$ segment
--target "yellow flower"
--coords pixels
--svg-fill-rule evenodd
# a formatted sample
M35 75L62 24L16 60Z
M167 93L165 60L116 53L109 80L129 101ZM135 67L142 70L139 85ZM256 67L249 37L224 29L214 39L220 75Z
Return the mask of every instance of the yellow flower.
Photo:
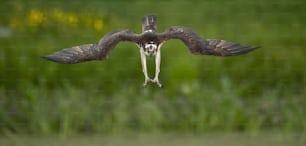
M70 15L69 13L67 17L68 23L73 24L75 24L79 22L79 18L74 14L71 13Z
M44 22L45 18L43 12L42 12L38 10L34 9L30 11L27 17L28 23L29 25L35 27L42 24Z
M95 31L100 32L102 31L103 27L103 23L102 19L95 19L93 25L93 26L95 30Z

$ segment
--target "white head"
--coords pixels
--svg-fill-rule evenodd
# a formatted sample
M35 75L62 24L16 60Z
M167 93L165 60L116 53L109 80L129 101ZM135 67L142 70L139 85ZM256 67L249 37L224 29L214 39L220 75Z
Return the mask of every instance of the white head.
M155 56L157 52L158 47L157 44L156 44L152 41L144 44L144 49L143 47L145 54L145 55L150 56Z

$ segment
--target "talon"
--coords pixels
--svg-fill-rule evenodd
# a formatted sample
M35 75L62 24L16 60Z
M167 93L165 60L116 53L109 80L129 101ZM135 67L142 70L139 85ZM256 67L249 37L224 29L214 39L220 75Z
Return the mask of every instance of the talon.
M147 85L146 81L144 84L143 82L143 87L146 87Z
M157 81L157 85L160 87L158 88L162 88L162 84L158 82Z
M156 83L161 89L162 85L159 81L159 80L155 78L156 79L154 79L150 82Z
M143 87L146 87L148 82L152 82L152 79L148 78L146 78L144 84L143 82Z

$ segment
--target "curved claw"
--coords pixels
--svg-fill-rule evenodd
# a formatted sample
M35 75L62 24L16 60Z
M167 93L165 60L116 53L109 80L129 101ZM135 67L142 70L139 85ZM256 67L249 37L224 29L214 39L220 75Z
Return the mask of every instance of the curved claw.
M147 82L144 82L143 85L143 87L146 87L147 86Z
M148 78L146 78L143 84L143 87L146 87L148 82L152 82L152 79Z
M155 79L151 80L152 83L156 83L161 89L162 85L156 77Z
M162 84L158 82L156 84L160 87L158 88L162 88Z
M162 84L160 83L158 79L153 79L153 80L149 78L145 79L145 80L143 84L143 87L146 87L148 83L149 82L156 83L158 87L162 88Z

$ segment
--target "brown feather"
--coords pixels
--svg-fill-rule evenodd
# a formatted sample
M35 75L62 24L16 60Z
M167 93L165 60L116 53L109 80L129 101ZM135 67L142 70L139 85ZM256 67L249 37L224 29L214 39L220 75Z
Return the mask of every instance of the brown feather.
M120 41L124 41L137 42L139 36L130 30L124 30L120 31L114 31L107 34L96 44L90 44L77 46L70 48L64 49L62 50L49 55L43 56L41 57L51 61L68 64L80 63L81 62L93 60L101 60L106 59L107 56L110 52Z
M215 39L202 39L197 33L193 31L189 28L178 26L175 26L171 27L163 33L160 33L160 38L164 40L175 39L180 39L189 49L193 54L211 55L220 56L233 56L247 53L259 47L247 46L242 45L238 43Z

